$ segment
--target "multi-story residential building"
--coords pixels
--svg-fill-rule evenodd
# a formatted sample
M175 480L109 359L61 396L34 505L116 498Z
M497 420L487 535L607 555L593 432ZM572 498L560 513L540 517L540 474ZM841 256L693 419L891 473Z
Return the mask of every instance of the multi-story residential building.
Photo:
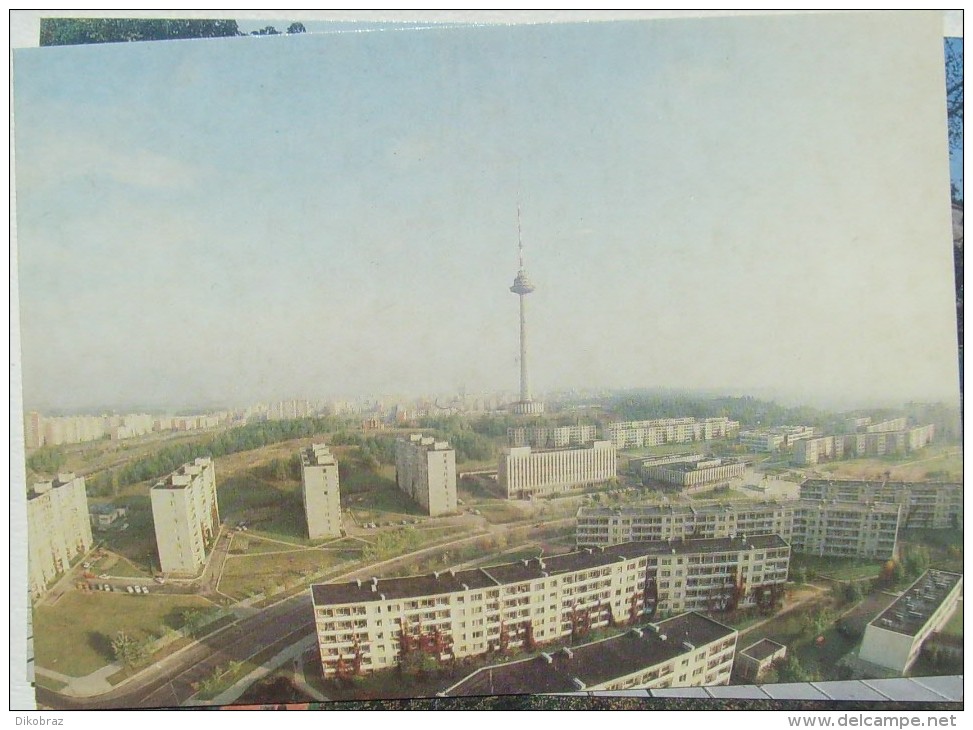
M902 510L901 505L878 502L868 503L800 500L795 513L795 522L791 545L794 552L822 556L888 559L895 557Z
M906 482L810 479L801 483L800 494L802 498L818 500L834 500L846 502L879 502L903 505L902 528L922 527L938 529L963 528L963 489L961 483L939 482Z
M513 447L528 446L539 448L561 448L574 445L581 446L597 440L598 427L594 425L583 425L579 424L566 426L527 426L511 427L507 429L508 444Z
M280 420L306 418L313 415L314 409L310 401L303 399L291 399L293 400L280 401L269 404L267 412L267 420Z
M301 473L302 495L306 518L308 536L311 540L331 537L340 537L342 533L338 463L325 444L314 444L301 452Z
M802 500L767 501L733 500L725 503L671 504L643 504L617 508L583 507L578 510L576 538L578 546L605 546L639 540L677 540L697 538L725 538L740 535L779 535L792 546L793 551L824 556L851 556L886 559L895 555L901 510L897 504Z
M962 575L954 573L928 569L907 591L867 625L859 653L859 659L905 674L917 658L924 641L947 622L956 607L962 586Z
M907 418L903 417L899 417L864 426L864 432L869 433L892 432L905 430L907 426Z
M430 516L438 516L455 512L457 508L455 452L447 442L413 433L408 439L397 439L396 444L396 478L399 488L425 509Z
M696 610L717 611L756 605L769 607L779 600L786 579L790 550L786 542L774 534L747 538L630 543L484 568L339 584L315 585L311 588L320 653L326 677L393 667L412 651L423 651L442 661L513 647L532 647L565 637L579 638L591 629L649 619L656 615Z
M787 426L768 430L748 430L739 432L739 440L741 444L754 451L761 452L771 452L792 447L801 440L814 437L814 428L809 426Z
M27 498L28 558L28 583L30 595L35 599L42 595L50 583L69 568L72 560L86 553L92 547L92 537L84 479L71 473L61 473L54 480L34 484Z
M604 423L602 429L602 438L610 442L618 449L640 448L668 443L686 443L724 438L731 435L739 429L739 422L733 421L725 417L717 417L698 420L690 416L680 418L666 418L637 421L621 421Z
M728 685L731 676L738 631L695 611L659 621L598 641L547 652L516 662L508 662L482 668L440 693L443 697L529 693L552 693L586 691L610 691L642 688L655 688Z
M44 445L43 418L38 412L34 411L28 413L25 418L25 429L24 433L25 441L25 448L30 449L35 449Z
M778 534L788 543L792 539L797 504L793 501L768 501L732 500L728 502L705 502L674 504L638 504L621 507L581 507L577 514L576 540L579 547L594 546L606 546L636 541L681 540L705 538L727 538L739 535Z
M678 460L665 459L665 463L654 463L650 461L643 461L640 470L641 477L646 480L650 480L679 487L686 493L706 490L729 484L732 480L742 477L747 467L744 462L737 460L706 457L701 454L695 454Z
M880 456L888 454L903 454L923 448L933 441L935 434L935 427L932 423L896 431L881 431L851 434L846 435L841 438L845 452L856 457L869 456Z
M193 462L187 463L154 485L150 491L152 510L161 572L183 575L196 575L205 563L207 544L217 534L220 523L218 507L214 464L210 458L198 458Z
M501 490L506 493L508 499L526 499L567 492L592 486L606 482L616 477L617 459L615 447L609 441L596 441L590 447L554 450L534 450L530 447L517 447L505 449L500 458L498 470L498 483Z
M829 461L842 458L844 454L844 441L842 437L830 435L798 440L795 444L792 462L797 465L813 465L823 461Z

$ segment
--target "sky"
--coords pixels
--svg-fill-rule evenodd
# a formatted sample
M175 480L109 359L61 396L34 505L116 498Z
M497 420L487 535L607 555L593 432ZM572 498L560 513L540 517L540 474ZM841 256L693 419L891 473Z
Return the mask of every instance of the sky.
M940 15L882 13L383 31L16 50L14 56L16 214L24 408L46 411L248 403L282 398L518 391L518 298L508 290L517 272L517 205L521 207L527 267L537 290L527 298L531 384L535 395L567 388L680 388L763 394L811 404L959 400Z

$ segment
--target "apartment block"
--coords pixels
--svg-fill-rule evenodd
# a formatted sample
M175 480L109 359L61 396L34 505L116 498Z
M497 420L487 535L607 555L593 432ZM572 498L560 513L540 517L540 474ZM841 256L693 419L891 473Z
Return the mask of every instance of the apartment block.
M841 438L845 452L856 457L902 454L921 449L930 444L935 439L935 427L932 423L902 430L892 431L880 431L851 434L846 435Z
M208 544L217 534L220 523L218 507L214 464L210 458L198 458L192 462L184 465L153 486L150 491L153 519L161 572L181 575L197 575L205 563Z
M901 522L902 506L898 504L800 500L795 513L795 524L791 542L793 552L820 556L889 559L896 555L898 532Z
M829 435L799 440L795 443L792 463L806 466L842 458L844 454L844 439L840 436Z
M301 474L302 496L305 511L308 537L313 540L331 537L340 537L342 533L338 463L325 444L314 444L301 452Z
M696 538L726 538L741 535L778 535L791 545L793 551L823 556L849 556L885 559L894 557L902 511L899 505L875 502L865 504L848 501L802 499L758 502L747 500L689 504L646 504L615 508L581 507L577 516L576 542L580 546L605 546L640 540L684 540Z
M939 482L904 482L882 481L809 479L801 483L800 494L802 498L818 500L834 500L848 502L882 502L902 505L901 526L905 528L921 527L937 529L963 528L963 489L961 483Z
M69 568L72 560L86 553L92 547L92 537L84 479L71 473L61 473L52 481L35 483L27 496L28 564L28 586L31 597L35 599L42 595L50 583Z
M739 442L755 452L772 452L792 447L801 440L811 438L815 435L813 427L807 426L787 426L768 430L748 430L739 432Z
M899 417L864 426L864 432L869 433L892 432L905 430L907 426L907 419L904 417Z
M396 478L399 488L425 509L430 516L438 516L455 512L457 508L455 452L447 442L413 433L408 439L397 439L396 444Z
M786 579L790 547L776 534L749 538L631 543L484 568L436 573L429 575L311 586L319 645L325 676L365 673L395 666L411 652L422 651L442 661L517 647L531 648L564 637L580 638L594 628L631 623L660 614L727 610L739 606L770 605L780 597Z
M615 448L609 441L596 441L590 447L558 450L534 450L530 447L518 447L505 449L500 458L498 470L498 483L501 490L506 493L508 499L526 499L568 492L604 483L616 477L617 461Z
M724 685L729 684L738 634L736 630L699 613L689 612L660 622L648 624L602 640L540 654L524 660L499 664L480 669L438 694L446 697L528 693L549 693Z
M725 417L717 417L698 420L690 416L680 418L667 418L636 421L620 421L604 423L602 429L602 438L610 442L618 449L640 448L670 443L686 443L725 438L736 432L740 424Z
M859 653L859 659L905 674L915 661L925 640L933 633L945 625L956 608L962 587L962 576L955 573L928 569L907 591L867 625Z
M528 446L539 448L561 448L569 446L582 446L597 440L598 427L594 425L579 425L564 426L527 426L511 427L507 429L508 444L513 447Z
M641 478L679 487L685 494L711 489L729 484L732 480L742 477L747 468L745 463L737 460L706 457L701 454L696 454L680 459L667 459L662 463L643 461L640 468Z

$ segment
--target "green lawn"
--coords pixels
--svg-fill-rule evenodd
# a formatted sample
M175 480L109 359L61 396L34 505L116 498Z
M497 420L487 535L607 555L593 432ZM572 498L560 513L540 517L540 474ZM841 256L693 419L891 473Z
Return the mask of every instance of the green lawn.
M213 605L204 599L194 596L153 594L149 596L134 596L129 594L73 591L67 593L53 606L37 606L33 611L34 644L37 665L71 676L84 676L111 662L113 658L110 642L111 637L118 632L124 632L140 640L160 635L165 627L180 628L182 611L191 608L211 609Z
M483 516L490 522L494 524L504 524L530 518L530 513L529 509L521 509L516 505L503 501L498 500L491 502L483 502L477 506Z
M963 636L963 603L959 602L951 617L940 632L945 635L951 635L961 637Z
M239 599L245 598L254 593L268 593L275 587L279 587L338 566L342 564L341 554L314 550L299 550L278 554L259 554L251 556L228 556L219 586L221 592Z
M795 570L802 568L807 570L809 579L813 577L812 574L824 575L838 580L850 580L877 577L881 570L884 561L866 560L854 558L820 557L795 553L791 555L790 570L791 576L795 575Z

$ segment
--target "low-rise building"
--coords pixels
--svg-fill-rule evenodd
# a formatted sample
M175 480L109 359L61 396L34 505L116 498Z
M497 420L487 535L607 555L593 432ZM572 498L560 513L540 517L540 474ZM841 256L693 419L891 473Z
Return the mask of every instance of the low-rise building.
M590 447L554 450L534 450L530 447L517 447L505 449L500 457L498 469L498 485L509 499L526 499L568 492L604 483L616 477L617 460L615 447L609 441L596 441Z
M961 482L902 482L888 481L807 479L800 486L800 497L806 499L865 503L876 502L889 503L902 505L901 528L961 529L963 524L963 490Z
M407 439L397 439L396 444L396 480L399 488L425 509L430 516L438 516L455 512L457 508L455 452L446 441L441 441L418 434L413 434Z
M92 539L84 478L71 473L61 473L52 481L35 483L27 496L28 578L28 589L33 600L40 597L51 582L64 573L70 566L72 561L91 549Z
M707 457L701 454L695 454L679 459L665 459L664 463L643 461L640 468L640 476L644 479L678 487L685 493L690 493L712 489L728 485L734 480L743 477L747 467L746 463L738 460L713 457Z
M690 612L666 620L631 629L624 633L597 641L538 655L524 660L493 665L478 670L438 695L447 697L528 693L552 693L586 691L609 691L642 688L659 689L670 687L713 686L729 684L738 631L702 614Z
M946 624L955 609L962 588L962 576L955 573L928 569L907 591L867 625L859 653L859 659L905 674L918 657L923 643L931 634Z
M220 523L216 488L215 467L211 458L197 458L193 462L185 464L152 487L150 493L154 525L161 572L181 575L197 575L203 566L206 558L207 545L216 537Z
M93 505L90 509L90 516L92 527L100 531L105 531L110 529L126 516L128 510L123 507L118 507L108 504L101 504L99 505Z
M637 622L643 618L695 610L722 611L740 607L773 605L782 596L790 553L788 544L775 534L745 538L632 543L483 568L399 578L316 585L311 588L319 647L325 676L362 673L395 666L413 651L426 652L440 662L515 647L532 647L566 637L580 638L592 629Z
M301 452L301 476L302 496L305 512L308 537L313 540L331 537L341 537L342 531L338 463L325 444L314 444Z
M736 669L741 678L752 683L759 683L762 677L771 667L774 663L785 658L786 654L786 646L765 638L738 651L736 658Z

